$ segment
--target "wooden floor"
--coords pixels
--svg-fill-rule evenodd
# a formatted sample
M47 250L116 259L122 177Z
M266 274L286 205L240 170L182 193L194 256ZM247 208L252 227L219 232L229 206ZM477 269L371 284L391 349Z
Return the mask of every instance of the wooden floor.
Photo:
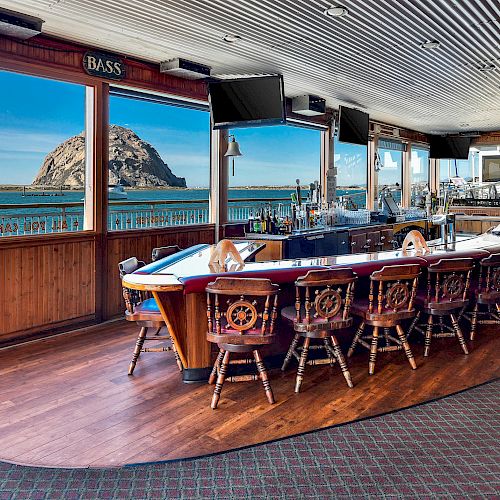
M469 356L463 355L456 339L434 339L430 357L424 361L420 344L413 347L419 368L412 372L402 352L379 354L375 376L367 376L368 353L364 350L352 357L351 368L355 388L348 389L338 367L307 367L302 394L293 394L294 370L282 375L280 371L273 371L271 380L277 403L269 406L259 382L225 384L218 411L209 408L212 388L205 384L182 384L171 353L143 353L133 377L127 377L127 368L137 332L136 327L121 321L81 331L0 351L0 460L33 465L82 467L117 466L122 464L197 456L257 443L378 414L438 397L493 379L500 374L498 359L500 336L496 327L480 331Z

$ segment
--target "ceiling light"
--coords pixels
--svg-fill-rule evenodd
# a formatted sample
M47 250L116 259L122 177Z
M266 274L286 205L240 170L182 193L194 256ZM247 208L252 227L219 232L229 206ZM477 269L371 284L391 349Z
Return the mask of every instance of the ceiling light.
M492 71L496 69L496 66L493 64L481 64L478 69L482 72L488 72Z
M460 123L459 126L463 128L465 127L469 127L471 125L468 123Z
M242 39L241 38L239 35L230 34L226 34L225 36L224 34L223 41L224 41L228 43L234 43Z
M441 45L439 41L435 40L429 40L431 41L426 41L420 44L420 47L423 49L429 50L438 48Z
M342 6L337 6L333 7L332 5L332 7L325 9L323 12L324 15L332 17L341 17L346 16L349 12L347 8Z

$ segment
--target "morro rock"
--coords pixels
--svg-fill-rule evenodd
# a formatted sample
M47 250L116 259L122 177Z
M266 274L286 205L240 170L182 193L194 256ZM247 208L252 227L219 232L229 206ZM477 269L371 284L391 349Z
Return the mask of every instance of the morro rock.
M186 187L185 178L175 176L153 146L139 138L132 130L112 124L109 131L109 184L119 184L130 187L163 187L167 186L180 187ZM46 157L41 168L32 185L82 189L84 185L85 159L85 143L84 132L76 136L70 138L58 146L50 153Z

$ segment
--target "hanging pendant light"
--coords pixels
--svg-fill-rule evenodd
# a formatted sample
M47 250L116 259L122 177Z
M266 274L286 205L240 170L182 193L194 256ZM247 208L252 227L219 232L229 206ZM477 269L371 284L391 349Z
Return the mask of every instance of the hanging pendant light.
M234 158L237 157L243 156L240 150L239 143L235 141L235 136L233 135L228 136L233 138L232 139L229 143L227 150L224 156L227 157L231 157L232 159L232 174L234 177L235 173L234 162Z

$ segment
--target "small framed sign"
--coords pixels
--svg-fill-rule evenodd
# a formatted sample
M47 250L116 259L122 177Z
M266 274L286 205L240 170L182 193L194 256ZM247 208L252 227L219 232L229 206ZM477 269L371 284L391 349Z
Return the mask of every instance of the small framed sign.
M122 59L116 56L108 54L88 51L83 55L83 67L88 75L115 80L122 80L126 75L126 68Z

